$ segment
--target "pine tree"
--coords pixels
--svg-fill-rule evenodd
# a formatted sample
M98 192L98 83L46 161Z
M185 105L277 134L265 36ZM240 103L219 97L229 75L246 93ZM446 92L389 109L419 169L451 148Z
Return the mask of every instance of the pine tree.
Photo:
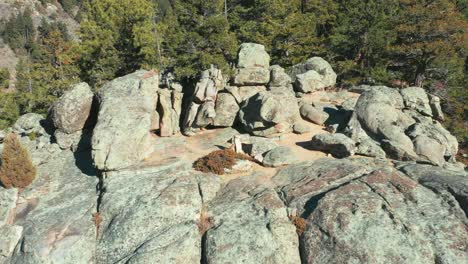
M392 47L393 54L398 59L397 63L404 66L401 71L405 73L405 78L415 85L422 86L424 82L428 77L430 68L439 64L439 68L450 69L450 67L452 72L457 71L460 79L460 72L463 66L464 48L466 48L466 42L468 23L464 19L462 14L458 11L455 1L449 0L399 0L399 4L403 7L401 14L395 19L394 24L396 29L397 39L396 43Z
M81 16L81 55L80 66L82 71L83 79L98 87L102 85L103 83L116 77L125 75L141 68L151 68L157 65L157 47L156 40L154 36L155 29L154 16L154 6L151 0L86 0Z
M329 33L330 27L334 24L336 6L334 1L304 0L280 1L282 0L261 0L259 1L228 1L228 8L233 10L229 14L229 20L232 24L232 29L236 34L240 42L255 42L265 45L272 58L272 63L279 64L286 67L301 62L314 55L325 55L325 47L324 39Z
M17 81L16 86L18 94L18 101L21 114L35 112L43 114L47 113L48 109L55 100L63 94L63 92L73 84L78 82L79 69L76 64L78 57L78 49L72 42L65 39L67 34L62 32L57 23L52 23L40 30L41 34L40 37L41 41L35 54L20 61L17 66Z
M0 129L4 129L10 126L16 121L19 116L19 108L16 96L16 93L0 93Z
M237 48L237 42L234 34L229 31L230 26L224 14L224 0L205 1L189 0L187 1L175 0L170 7L166 10L163 18L159 23L163 37L162 48L165 57L169 68L174 68L178 77L194 77L199 73L200 69L206 69L212 64L220 68L227 76L231 68L229 64L235 60Z
M34 40L36 32L31 15L32 11L28 8L22 12L17 15L12 16L6 23L4 27L4 31L2 33L3 38L8 45L14 50L19 50L18 52L24 50L27 52L31 52L34 47Z
M398 14L399 10L398 4L396 0L368 0L364 1L360 0L340 0L338 9L336 25L329 39L332 53L336 60L337 70L343 73L339 76L347 82L359 82L366 77L370 77L379 82L384 82L391 78L387 73L387 56L386 52L387 48L394 40L395 36L391 19Z

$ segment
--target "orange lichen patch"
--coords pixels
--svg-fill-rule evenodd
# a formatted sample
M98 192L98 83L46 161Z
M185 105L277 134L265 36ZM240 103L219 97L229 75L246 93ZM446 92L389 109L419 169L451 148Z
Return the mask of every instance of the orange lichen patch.
M290 216L290 219L294 225L295 225L297 234L300 236L303 234L307 225L307 220L299 216Z
M143 77L144 79L152 77L156 75L159 75L159 71L155 69L153 69L149 71L144 74Z
M212 152L206 156L199 159L194 163L194 168L199 171L207 173L214 173L219 175L223 175L225 173L225 169L231 169L235 164L236 160L241 159L250 159L250 157L241 154L237 154L236 152L231 149L226 149L222 150L218 150Z
M24 188L31 184L35 178L36 174L36 169L33 164L29 154L28 150L22 146L18 138L15 134L11 133L5 137L4 142L4 149L2 155L2 163L0 171L0 183L6 188Z
M103 220L103 219L100 213L98 212L92 214L92 221L94 222L96 229L96 237L98 237L101 224Z
M198 221L197 224L200 235L203 235L210 229L214 226L212 217L210 217L206 211L207 210L202 209L200 213L200 216Z

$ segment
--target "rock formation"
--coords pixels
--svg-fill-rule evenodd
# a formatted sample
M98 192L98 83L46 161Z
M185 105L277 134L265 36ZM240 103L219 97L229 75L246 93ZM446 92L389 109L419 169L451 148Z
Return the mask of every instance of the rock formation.
M140 161L147 155L151 145L151 139L150 130L152 122L152 116L157 104L159 84L159 77L157 72L138 71L138 72L116 79L108 83L101 88L97 95L99 103L99 109L98 120L93 132L92 143L92 153L95 166L99 169L105 171L116 170L136 164Z
M328 62L323 59L319 57L314 57L307 60L306 62L298 64L292 67L289 73L294 83L294 86L297 92L307 93L323 89L329 87L335 86L337 76Z
M336 78L328 64L316 57L287 71L279 66L269 66L269 57L262 45L245 43L240 49L237 73L228 86L218 69L212 68L203 72L192 97L184 110L182 86L174 81L170 74L153 71L138 71L107 83L94 95L86 84L75 85L54 105L48 118L35 114L23 115L10 130L0 131L0 154L4 135L15 132L29 151L38 172L32 184L21 190L0 188L0 264L71 263L316 263L466 263L468 244L468 174L455 159L458 142L438 121L443 119L439 100L417 87L400 89L378 86L366 86L361 95L348 92L315 91L334 84ZM196 159L221 148L233 148L243 159L223 176L195 171L192 166ZM177 134L181 128L193 138ZM297 99L293 90L302 92ZM210 130L197 133L202 127Z
M423 89L414 87L405 88L400 91L396 89L385 87L373 87L368 91L362 94L356 104L353 116L349 122L347 132L350 137L357 142L366 142L366 144L380 145L388 157L399 160L413 160L443 166L446 161L453 161L458 149L458 144L455 138L434 119L428 96ZM436 109L441 106L434 105Z
M183 125L183 132L187 135L193 135L196 129L203 128L209 125L212 125L216 116L215 105L217 97L218 91L224 87L224 80L221 71L212 66L211 69L203 71L199 81L196 85L191 101L186 113Z

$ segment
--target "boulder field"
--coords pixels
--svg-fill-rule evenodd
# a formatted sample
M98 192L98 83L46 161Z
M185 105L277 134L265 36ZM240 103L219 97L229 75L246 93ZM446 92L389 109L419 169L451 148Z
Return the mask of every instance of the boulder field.
M315 57L288 69L276 65L270 66L270 56L260 44L247 43L240 46L237 67L231 80L213 67L202 72L192 91L176 82L170 74L143 70L116 79L106 84L95 94L85 82L74 86L55 103L47 117L36 114L23 115L11 128L0 132L0 153L3 139L9 133L16 133L29 152L38 172L35 181L25 189L6 189L0 186L0 264L77 263L326 263L465 263L468 258L468 175L463 164L456 162L458 142L439 122L443 117L439 99L416 87L400 89L381 86L371 86L339 91L333 90L337 75L325 60ZM210 152L230 147L251 158L238 163L223 176L193 170L194 161Z

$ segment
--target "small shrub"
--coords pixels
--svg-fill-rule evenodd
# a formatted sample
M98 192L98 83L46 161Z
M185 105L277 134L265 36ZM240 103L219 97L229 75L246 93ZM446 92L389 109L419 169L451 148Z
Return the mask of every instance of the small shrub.
M32 141L36 140L37 138L38 137L36 132L32 132L28 134L28 138Z
M0 89L5 89L9 88L9 84L10 74L9 70L6 68L0 68Z
M6 188L24 188L31 184L35 178L36 174L36 169L32 163L31 159L27 150L21 144L19 140L15 134L11 133L5 137L4 142L4 149L2 155L2 160L0 172L0 183Z
M194 163L194 168L199 171L207 173L214 173L219 175L223 175L225 173L225 169L231 169L235 164L236 160L241 159L245 160L250 158L249 157L241 154L237 154L234 150L230 149L225 149L223 150L218 150L212 152L206 156L199 159Z
M301 217L297 216L290 216L290 218L292 222L296 227L296 231L299 236L301 236L304 232L307 225L307 223L305 219Z

